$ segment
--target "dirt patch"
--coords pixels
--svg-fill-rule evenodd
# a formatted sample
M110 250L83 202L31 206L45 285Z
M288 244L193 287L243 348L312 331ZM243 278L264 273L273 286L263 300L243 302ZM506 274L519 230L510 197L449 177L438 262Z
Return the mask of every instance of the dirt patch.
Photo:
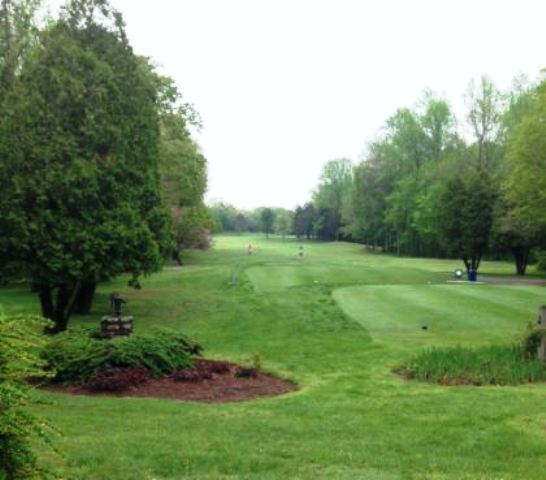
M170 377L154 379L149 379L145 384L116 393L91 391L83 386L69 385L51 385L46 387L47 390L60 393L91 396L158 398L209 403L237 402L265 397L275 396L297 390L297 384L262 372L253 377L239 377L234 374L237 366L233 365L229 372L220 374L215 374L209 379L194 381L177 381Z

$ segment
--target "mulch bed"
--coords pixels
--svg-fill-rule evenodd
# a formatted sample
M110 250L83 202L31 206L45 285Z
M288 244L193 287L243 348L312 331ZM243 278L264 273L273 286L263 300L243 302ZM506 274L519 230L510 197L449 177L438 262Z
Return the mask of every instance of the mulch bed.
M69 385L50 385L45 388L50 391L76 395L122 397L142 397L211 403L237 402L247 400L280 395L297 389L297 385L293 382L260 372L253 377L237 377L234 372L237 366L233 365L229 373L216 374L210 379L189 382L183 381L177 381L170 377L150 379L143 385L115 393L109 392L97 392L89 390L83 386Z

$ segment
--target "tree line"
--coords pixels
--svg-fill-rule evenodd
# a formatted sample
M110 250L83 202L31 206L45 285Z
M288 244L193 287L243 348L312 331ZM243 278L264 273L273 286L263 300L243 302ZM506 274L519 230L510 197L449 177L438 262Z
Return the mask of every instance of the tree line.
M210 206L210 212L213 220L212 227L213 232L218 233L222 232L231 233L237 233L248 232L252 233L263 232L268 236L271 234L277 234L284 236L292 234L293 213L291 210L282 208L262 207L250 210L246 210L238 209L230 204L219 202Z
M471 82L465 96L467 110L465 122L470 133L466 136L460 133L455 115L446 101L428 94L416 109L399 109L386 123L383 136L369 146L366 156L354 169L352 191L342 211L343 230L350 238L394 253L421 256L446 256L462 258L468 272L476 272L484 255L500 257L512 254L518 275L525 274L532 250L546 245L546 224L538 214L545 206L538 201L546 176L546 159L538 144L546 135L541 119L545 101L546 83L530 84L519 80L508 93L499 91L488 77L483 77L477 82Z
M287 231L299 237L359 242L379 250L401 255L461 258L468 272L476 272L484 255L499 258L513 256L516 274L524 275L532 256L543 258L542 249L546 249L546 82L531 83L520 77L509 91L500 91L489 78L483 77L476 82L471 82L465 95L466 113L463 121L458 120L447 100L427 92L415 108L400 108L386 121L377 138L369 144L358 163L345 158L332 160L324 166L320 181L309 202L286 214L291 221ZM256 218L255 214L235 211L233 217ZM258 230L261 223L253 222L253 229Z
M180 259L180 250L188 246L207 247L212 218L203 201L207 180L206 161L190 133L190 127L200 128L200 118L192 106L184 102L180 90L172 79L159 73L151 60L135 54L128 40L122 15L105 0L69 0L57 16L39 24L40 0L1 0L0 13L0 259L0 281L27 281L39 299L43 315L54 322L53 332L65 331L71 314L89 312L97 284L123 273L130 273L132 286L139 287L139 277L158 270L166 258Z

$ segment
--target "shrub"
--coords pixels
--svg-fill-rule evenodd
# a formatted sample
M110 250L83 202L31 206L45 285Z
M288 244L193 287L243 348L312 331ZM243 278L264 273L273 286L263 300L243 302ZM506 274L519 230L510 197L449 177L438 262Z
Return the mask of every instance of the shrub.
M540 328L534 323L529 323L527 330L524 335L521 342L521 348L522 354L524 358L529 360L537 358L538 350L543 336L546 335L546 331Z
M536 249L533 253L534 256L536 260L536 267L537 271L543 272L546 271L546 251L538 249Z
M195 361L194 368L189 368L177 370L171 377L176 381L181 381L190 382L203 380L212 378L214 374L223 374L231 372L231 367L230 362L214 360L200 359Z
M509 345L505 346L493 346L477 348L456 347L448 348L435 348L423 351L406 364L397 370L407 376L421 381L451 385L467 384L472 385L513 385L546 380L546 368L536 359L528 359L523 356L519 345Z
M88 382L87 387L91 390L105 392L118 392L126 390L131 387L135 387L146 383L149 377L148 372L145 368L136 366L138 367L122 368L114 368L102 371L96 375Z
M204 359L200 359L195 362L197 369L201 372L206 372L212 374L220 374L229 373L231 369L230 363L226 361Z
M50 478L52 474L39 467L36 457L32 450L31 445L34 438L40 438L51 446L53 429L42 419L29 413L25 407L29 404L27 377L44 378L43 364L34 352L43 345L44 339L40 333L48 323L43 319L25 316L9 317L0 312L0 479L37 478Z
M187 382L195 382L203 380L202 373L196 369L187 368L185 369L180 369L175 371L172 376L172 379L176 381Z
M207 250L211 248L212 240L209 229L205 228L200 228L195 232L196 240L195 247L201 250Z
M144 367L153 377L172 374L175 370L192 366L192 360L191 355L197 354L202 349L199 345L188 340L184 335L172 330L157 330L151 333L107 340L101 340L94 338L87 332L67 332L57 335L42 352L42 358L47 362L47 368L56 371L54 380L58 382L84 384L101 372L114 368Z
M260 354L258 353L254 353L251 357L251 364L254 369L258 372L262 370L262 359Z
M252 366L248 366L242 365L236 368L235 372L235 376L238 377L243 378L247 378L256 377L258 374L258 369Z

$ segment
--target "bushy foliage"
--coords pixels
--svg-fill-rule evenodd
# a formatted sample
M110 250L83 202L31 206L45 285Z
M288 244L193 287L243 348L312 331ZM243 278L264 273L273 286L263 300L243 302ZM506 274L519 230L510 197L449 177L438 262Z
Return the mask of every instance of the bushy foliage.
M68 3L59 19L42 32L38 43L22 66L12 92L0 106L0 181L0 211L10 213L0 215L0 271L29 278L40 300L43 316L54 320L56 331L65 331L82 283L102 281L127 272L135 276L156 271L161 267L163 253L172 249L170 218L161 198L159 183L159 118L155 87L126 39L122 18L104 0L86 0Z
M88 382L87 387L91 390L103 392L118 392L123 391L131 387L139 386L147 382L149 375L147 369L137 366L136 367L124 368L114 368L102 371L96 375Z
M31 447L32 439L40 438L51 445L52 428L41 419L29 413L25 408L29 402L27 377L44 377L43 363L33 352L42 345L43 339L39 332L43 331L44 323L42 319L30 317L8 317L0 312L0 480L40 478L50 478L50 473L39 467L36 456Z
M174 222L175 230L175 237L180 248L197 248L203 250L209 249L211 245L210 232L214 226L212 215L209 209L203 206L195 206L191 207L171 207L171 211Z
M536 267L537 271L544 272L546 272L546 251L537 249L533 253L536 259Z
M523 336L521 343L521 351L524 358L529 360L536 359L538 354L538 349L540 345L542 338L546 335L546 331L542 328L539 328L535 323L529 323L527 330Z
M56 372L54 380L58 382L84 384L99 373L114 368L144 367L153 377L170 374L178 369L190 367L192 363L191 355L199 353L201 347L187 339L183 334L172 330L162 329L150 333L124 338L120 338L109 340L102 340L95 338L87 332L66 332L55 337L42 352L42 357L46 362L47 368Z
M229 373L231 369L230 363L226 361L218 360L200 359L195 362L197 369L201 372L209 372L213 374L220 374Z
M504 346L491 346L476 348L461 347L441 348L434 348L423 351L401 368L400 372L411 378L422 381L447 385L513 385L546 380L546 368L535 358L525 358L519 345L506 345Z
M251 360L251 365L241 365L236 368L235 373L235 377L246 378L252 378L257 376L262 370L262 361L261 357L258 353L254 353L251 357L250 362Z

